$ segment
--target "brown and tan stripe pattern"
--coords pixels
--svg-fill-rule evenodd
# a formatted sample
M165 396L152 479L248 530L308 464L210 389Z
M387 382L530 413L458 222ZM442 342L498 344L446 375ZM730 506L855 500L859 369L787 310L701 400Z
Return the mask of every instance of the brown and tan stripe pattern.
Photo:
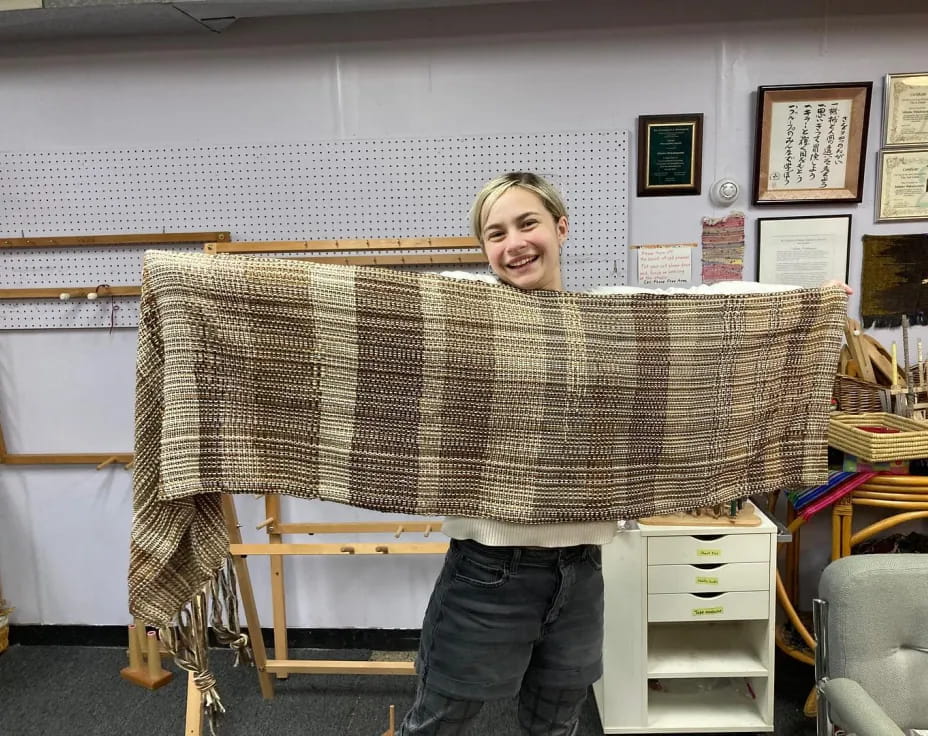
M466 515L532 523L630 518L717 503L786 487L814 485L824 480L827 412L847 299L838 287L765 294L674 294L598 295L519 291L510 287L384 270L279 260L151 252L145 260L138 354L136 465L130 580L131 611L148 623L164 625L221 564L227 539L219 511L219 493L282 493L398 513Z

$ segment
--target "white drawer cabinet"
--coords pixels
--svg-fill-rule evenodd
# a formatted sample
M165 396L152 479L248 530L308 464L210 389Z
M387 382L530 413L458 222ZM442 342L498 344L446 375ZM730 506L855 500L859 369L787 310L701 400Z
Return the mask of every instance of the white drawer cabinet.
M734 563L714 566L692 565L648 565L648 595L670 593L712 593L726 591L767 591L769 584L770 567L768 562Z
M678 536L652 537L648 539L648 565L698 564L738 562L768 562L770 555L769 540L763 537L742 534L710 535L683 534Z
M621 532L611 544L603 546L603 569L605 585L604 673L593 689L605 733L773 732L773 692L776 526L756 510L762 524L756 527L731 527L640 525L638 529Z
M682 593L648 595L648 622L672 621L749 620L768 618L769 598L767 591L720 592L704 598L698 594Z

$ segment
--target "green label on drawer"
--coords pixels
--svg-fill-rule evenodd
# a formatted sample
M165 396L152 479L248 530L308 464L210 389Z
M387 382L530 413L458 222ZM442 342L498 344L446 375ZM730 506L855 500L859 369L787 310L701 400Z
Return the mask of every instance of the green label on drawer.
M697 549L697 556L712 556L714 557L721 556L723 550L719 549Z
M718 577L706 576L696 576L696 584L701 584L718 585L719 581Z
M715 615L722 614L724 609L721 605L717 607L703 608L698 608L692 609L692 616L698 616Z

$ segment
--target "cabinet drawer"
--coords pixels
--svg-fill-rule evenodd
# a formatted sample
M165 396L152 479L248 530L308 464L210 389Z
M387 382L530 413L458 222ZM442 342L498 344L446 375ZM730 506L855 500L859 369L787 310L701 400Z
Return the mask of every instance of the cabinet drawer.
M770 570L768 562L754 562L750 563L733 563L714 566L708 569L691 565L656 565L648 567L648 594L656 594L692 592L702 593L738 591L767 591L770 586Z
M770 534L752 534L723 535L713 538L682 536L652 537L648 539L648 565L700 564L736 562L768 562L770 555Z
M686 593L664 594L648 594L648 622L768 619L769 615L769 592L765 591L729 592L707 597Z

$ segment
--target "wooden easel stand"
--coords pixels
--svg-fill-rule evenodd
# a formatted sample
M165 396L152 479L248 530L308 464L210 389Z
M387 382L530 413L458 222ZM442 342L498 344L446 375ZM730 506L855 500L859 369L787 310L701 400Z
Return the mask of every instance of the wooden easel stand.
M230 542L229 547L238 580L241 601L253 650L262 696L268 700L274 696L272 673L281 679L291 674L415 675L414 662L349 661L345 660L300 660L287 658L285 597L283 574L283 556L288 555L383 555L444 554L449 546L444 542L416 543L325 543L303 544L283 543L282 533L328 534L333 533L393 533L396 539L406 532L420 532L427 535L440 529L440 522L282 523L277 523L280 516L280 498L275 495L264 496L267 518L257 526L266 530L270 541L266 543L243 543L235 505L231 496L223 494L222 507ZM271 562L272 605L274 622L275 658L269 659L264 645L254 593L246 560L248 555L267 555ZM194 685L191 674L188 682L186 736L200 736L202 729L201 695ZM393 735L392 717L391 726L384 736Z

